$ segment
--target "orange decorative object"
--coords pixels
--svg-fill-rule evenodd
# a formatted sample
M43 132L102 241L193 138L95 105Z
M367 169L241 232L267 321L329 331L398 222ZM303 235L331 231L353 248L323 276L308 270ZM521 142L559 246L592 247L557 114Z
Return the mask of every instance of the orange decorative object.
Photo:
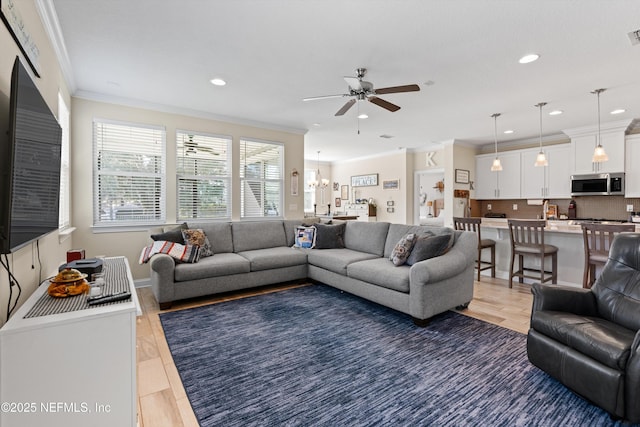
M54 297L65 297L78 295L86 293L89 291L89 285L86 280L87 275L75 269L66 268L60 272L52 279L48 289L48 294Z
M437 189L439 192L443 192L444 190L444 182L442 181L438 181L433 188Z

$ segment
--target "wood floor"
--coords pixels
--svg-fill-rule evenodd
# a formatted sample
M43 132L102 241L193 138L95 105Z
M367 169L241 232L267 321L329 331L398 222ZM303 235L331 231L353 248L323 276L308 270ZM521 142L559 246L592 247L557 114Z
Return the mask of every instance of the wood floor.
M158 315L160 311L150 288L140 288L138 293L143 313L137 320L137 358L139 427L198 427L198 423L194 415L167 345ZM532 300L529 286L515 283L513 289L508 289L508 281L483 277L481 282L474 282L474 298L468 309L460 313L523 333L528 331ZM201 299L175 304L173 310L188 308L281 290L303 285L285 285L265 288L248 292ZM407 316L407 322L412 320Z

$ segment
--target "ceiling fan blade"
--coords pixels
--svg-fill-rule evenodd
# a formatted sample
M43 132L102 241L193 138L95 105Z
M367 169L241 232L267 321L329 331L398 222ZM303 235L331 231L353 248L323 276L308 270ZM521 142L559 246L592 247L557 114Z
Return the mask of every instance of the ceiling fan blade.
M361 80L356 77L351 77L345 76L344 79L352 90L358 91L362 90Z
M335 116L341 116L345 114L356 102L356 99L352 99L345 103L343 107L335 113Z
M303 98L303 101L310 101L324 99L334 98L350 96L350 94L338 94L334 95L331 95L319 96Z
M381 88L375 90L376 95L377 94L385 94L396 93L407 92L420 91L420 87L416 84L410 84L412 85L407 85L391 87Z
M400 107L394 104L377 97L372 96L368 98L369 101L375 104L392 112L394 112L400 109Z

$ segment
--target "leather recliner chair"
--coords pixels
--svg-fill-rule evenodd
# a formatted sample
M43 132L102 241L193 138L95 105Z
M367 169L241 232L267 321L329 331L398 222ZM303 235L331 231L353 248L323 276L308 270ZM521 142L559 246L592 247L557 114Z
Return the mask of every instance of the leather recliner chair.
M532 285L533 303L530 328L527 340L527 352L530 362L584 398L607 411L614 418L619 418L634 422L640 422L640 308L640 233L625 233L615 236L610 249L609 258L592 289L586 289L537 284Z

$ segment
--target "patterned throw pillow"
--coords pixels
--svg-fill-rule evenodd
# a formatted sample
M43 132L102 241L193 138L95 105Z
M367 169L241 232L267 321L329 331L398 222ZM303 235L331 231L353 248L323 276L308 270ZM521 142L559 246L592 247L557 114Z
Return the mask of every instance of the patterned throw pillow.
M447 234L436 235L426 234L418 236L414 246L406 262L407 265L412 265L418 262L443 255L450 249L453 244L454 237L454 233L445 233Z
M202 229L188 229L182 231L183 237L186 245L196 245L200 247L200 257L202 258L214 255L208 238Z
M416 239L417 235L414 233L410 233L402 237L395 246L391 254L390 259L396 267L405 264L414 246Z
M301 248L306 248L310 249L314 247L316 240L316 228L312 226L311 227L297 226L295 233L295 242L294 247Z

